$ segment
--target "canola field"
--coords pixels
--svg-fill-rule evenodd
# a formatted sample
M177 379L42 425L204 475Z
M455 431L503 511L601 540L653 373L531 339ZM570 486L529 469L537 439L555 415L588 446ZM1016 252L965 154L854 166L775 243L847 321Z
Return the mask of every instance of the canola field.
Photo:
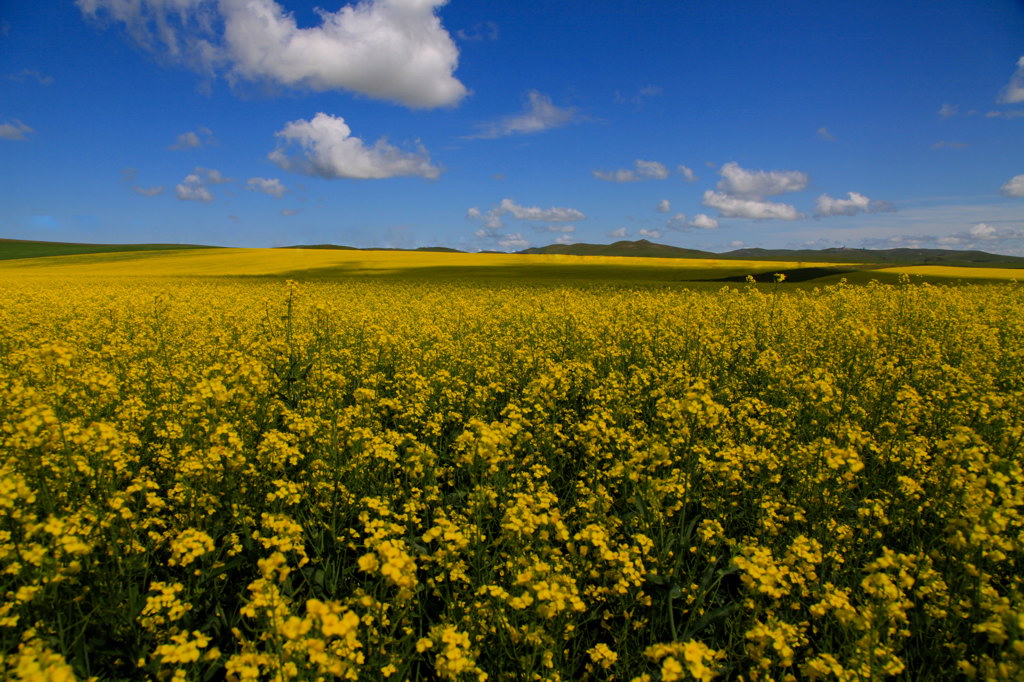
M358 278L294 282L271 278L59 276L55 270L0 275L0 675L6 679L313 680L727 680L1021 679L1024 674L1024 314L1021 286L837 285L799 291L782 285L738 285L710 291L658 286Z

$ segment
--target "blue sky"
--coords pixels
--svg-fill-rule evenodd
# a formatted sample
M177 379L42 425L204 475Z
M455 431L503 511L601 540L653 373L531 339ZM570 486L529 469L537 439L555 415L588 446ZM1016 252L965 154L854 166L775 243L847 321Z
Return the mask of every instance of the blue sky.
M536 0L507 1L371 0L357 4L279 0L6 0L0 9L0 237L65 241L194 243L262 247L325 242L365 247L449 246L466 250L512 250L558 242L643 239L720 252L740 247L947 247L1024 255L1024 3L1015 0L809 2Z

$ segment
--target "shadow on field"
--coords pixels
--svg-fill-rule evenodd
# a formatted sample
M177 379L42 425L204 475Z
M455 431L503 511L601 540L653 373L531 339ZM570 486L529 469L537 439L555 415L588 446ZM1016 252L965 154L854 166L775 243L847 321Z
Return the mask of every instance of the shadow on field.
M900 283L900 273L878 271L889 264L863 267L802 267L751 272L748 264L743 267L730 267L723 261L705 268L683 268L670 266L595 264L530 264L467 266L426 266L399 268L381 268L376 263L354 261L345 265L295 270L270 276L275 279L284 278L300 281L377 280L430 283L473 283L498 286L527 284L539 286L558 286L575 285L625 287L680 287L698 290L718 290L724 285L744 285L748 275L753 276L756 283L777 286L779 291L806 289L838 284L843 281L851 285L866 285L872 282L888 285ZM937 285L984 284L1006 283L1001 280L976 279L964 280L950 277L914 275L910 281L915 284L927 283ZM780 285L775 284L776 273L787 275Z
M857 268L823 267L805 267L801 268L786 269L726 276L713 279L701 280L699 281L730 282L737 282L742 283L747 281L747 277L752 277L756 283L775 283L775 277L780 274L785 276L784 281L790 283L799 283L831 276L842 276L863 271L863 269Z

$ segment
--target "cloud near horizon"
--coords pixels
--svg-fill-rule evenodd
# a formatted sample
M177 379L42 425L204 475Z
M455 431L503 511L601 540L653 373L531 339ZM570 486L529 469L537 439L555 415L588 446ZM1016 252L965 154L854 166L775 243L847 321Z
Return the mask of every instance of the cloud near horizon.
M718 209L720 216L760 220L770 219L797 220L807 217L790 204L778 203L765 200L764 196L773 196L803 190L809 182L807 174L797 171L769 171L744 169L734 162L728 162L718 170L722 178L716 185L718 191L706 190L703 195L702 205ZM707 225L711 219L700 221Z
M820 195L816 202L815 215L820 217L841 215L852 216L861 212L868 213L891 212L896 210L890 203L883 201L874 201L857 192L847 192L848 199L835 199L825 194Z
M469 91L453 74L458 62L459 51L435 13L448 0L366 0L331 12L319 10L320 26L299 29L294 17L273 0L76 0L84 16L121 22L138 45L170 61L182 63L209 77L222 74L229 80L268 81L292 88L307 88L319 91L346 90L416 108L430 108L457 104Z
M441 175L441 168L432 164L428 153L421 145L413 152L404 151L390 144L383 137L370 147L366 146L361 139L351 135L351 130L343 118L319 113L310 121L302 119L287 123L284 129L275 134L279 139L278 145L267 157L284 170L331 179L382 179L394 177L421 177L434 180ZM299 147L297 152L289 153L291 147Z
M734 197L759 199L765 196L773 196L805 189L809 180L807 174L797 171L765 171L761 170L753 171L744 169L734 162L730 162L723 165L719 172L722 178L717 185L718 190Z

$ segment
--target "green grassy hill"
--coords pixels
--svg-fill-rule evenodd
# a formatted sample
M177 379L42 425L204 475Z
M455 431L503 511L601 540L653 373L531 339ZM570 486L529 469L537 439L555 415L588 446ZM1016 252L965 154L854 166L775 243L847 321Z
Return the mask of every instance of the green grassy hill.
M92 244L51 242L0 238L0 260L20 259L56 256L121 252L175 250L202 248L213 248L207 246L184 244Z
M971 267L998 267L1019 268L1024 267L1024 258L997 254L974 250L919 249L903 248L880 250L849 248L832 248L817 250L800 250L745 248L721 254L717 257L733 260L755 260L812 261L842 263L865 263L903 265L908 264Z
M609 244L591 244L587 243L565 244L554 244L542 247L531 248L518 252L524 254L547 254L601 256L642 257L665 258L720 258L721 256L715 253L654 243L644 239L636 241L620 241Z

